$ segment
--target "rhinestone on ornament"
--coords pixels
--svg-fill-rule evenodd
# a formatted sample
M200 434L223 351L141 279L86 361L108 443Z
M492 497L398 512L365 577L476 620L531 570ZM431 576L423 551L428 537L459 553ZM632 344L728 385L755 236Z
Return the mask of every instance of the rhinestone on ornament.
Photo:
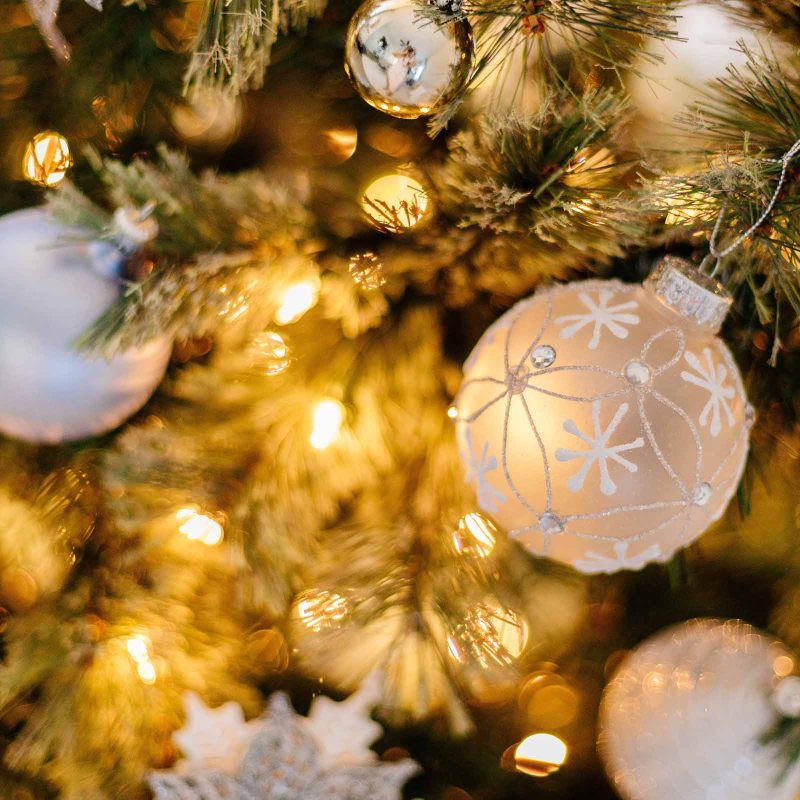
M756 412L755 408L751 403L747 403L744 414L745 420L745 424L749 429L754 425L756 417Z
M650 368L645 364L637 360L632 360L627 363L622 371L625 378L631 385L638 386L645 386L650 382L652 375Z
M564 525L562 520L556 515L550 512L546 512L539 517L539 527L542 532L549 535L558 534L564 531Z
M554 363L557 354L555 348L550 345L539 345L533 349L531 356L531 362L536 369L543 369L549 367Z
M693 504L697 506L705 506L711 498L712 488L710 484L706 482L702 482L696 486L693 492L692 499Z

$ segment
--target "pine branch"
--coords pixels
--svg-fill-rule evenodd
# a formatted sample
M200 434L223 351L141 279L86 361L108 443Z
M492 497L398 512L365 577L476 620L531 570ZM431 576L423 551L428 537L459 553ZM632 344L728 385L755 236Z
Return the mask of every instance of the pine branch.
M279 35L293 29L302 29L312 17L321 16L328 0L205 0L199 30L193 48L193 56L185 76L185 84L188 90L207 89L223 90L235 95L261 87L271 56L272 49Z
M660 174L646 189L644 200L658 213L666 213L676 232L690 236L709 235L723 211L718 242L723 247L756 222L776 191L781 172L779 160L800 137L800 81L766 51L756 52L739 43L748 60L743 68L729 67L727 76L715 82L686 122L686 133L695 144L694 168L677 175ZM721 266L728 287L735 293L749 295L762 323L774 322L780 304L787 302L795 314L800 313L800 225L797 220L800 209L800 183L796 163L789 163L786 181L766 222L754 231L750 239L724 259ZM712 158L708 153L723 153Z
M596 68L614 71L622 85L624 71L639 72L635 61L642 58L654 65L662 60L659 56L648 53L641 48L644 39L677 40L675 3L668 0L649 0L639 3L616 0L600 3L580 0L466 0L460 3L440 3L429 0L417 0L421 16L439 25L454 19L469 19L473 24L479 46L479 54L468 87L474 88L486 81L495 81L500 88L507 84L513 60L522 58L525 66L515 81L523 83L531 73L546 85L569 86L555 52L560 49L568 51L570 59L584 77ZM436 135L445 128L457 109L458 99L432 117L429 128L431 135ZM523 86L516 86L514 97L523 94Z

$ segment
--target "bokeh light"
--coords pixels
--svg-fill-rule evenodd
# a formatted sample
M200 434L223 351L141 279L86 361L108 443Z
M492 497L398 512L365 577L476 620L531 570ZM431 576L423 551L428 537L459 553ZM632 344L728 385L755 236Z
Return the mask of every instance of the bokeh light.
M23 161L23 172L27 180L37 185L45 187L53 187L62 181L73 163L68 142L65 137L54 131L44 131L35 135L28 144Z

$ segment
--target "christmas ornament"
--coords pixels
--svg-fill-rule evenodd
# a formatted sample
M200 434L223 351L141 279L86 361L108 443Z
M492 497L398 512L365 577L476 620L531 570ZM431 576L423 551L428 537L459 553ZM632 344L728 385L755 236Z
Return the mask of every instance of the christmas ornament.
M418 771L418 765L410 760L388 763L376 763L376 754L368 747L383 734L381 726L369 718L369 711L377 700L377 686L371 678L357 693L341 703L319 697L314 700L307 718L295 713L284 693L273 694L262 719L246 723L240 706L231 702L216 710L207 709L195 696L187 696L187 726L176 734L175 739L187 757L172 771L150 773L148 782L157 800L288 800L293 797L309 800L399 800L401 786Z
M780 684L780 666L788 655L783 645L741 621L696 620L659 632L633 651L607 686L601 706L599 748L609 776L623 800L792 800L800 790L800 764L788 765L777 741L766 743L765 736L779 719L769 698Z
M108 243L74 241L86 232L64 227L43 209L27 209L0 217L0 238L4 255L0 275L0 432L29 441L52 443L95 435L115 428L145 403L160 381L170 356L171 342L166 336L118 354L110 360L87 358L73 349L72 343L117 298L119 283L103 274L112 259L119 270L123 257L121 252Z
M663 561L699 536L724 510L736 488L744 465L753 415L731 354L716 334L731 301L721 286L679 259L666 258L642 286L596 280L544 288L508 311L487 330L465 364L463 383L456 401L456 423L466 478L475 487L479 507L490 514L533 554L552 557L588 574L639 568L652 561Z
M346 38L345 63L346 70L355 88L366 102L395 117L411 119L434 112L458 96L470 75L474 53L474 46L471 28L466 20L453 21L440 25L424 17L413 0L366 0L351 20Z
M748 56L737 46L741 40L749 48L758 51L760 44L752 26L747 26L737 20L733 12L722 4L707 2L689 2L676 7L678 40L662 41L651 39L647 48L648 56L663 59L663 64L643 60L635 74L631 73L630 91L635 107L649 120L661 124L673 121L676 116L690 110L691 104L701 99L704 85L713 80L725 77L728 66L744 67ZM764 31L761 35L762 41L766 44L768 34Z
M23 159L23 172L27 180L36 185L47 187L55 186L64 179L73 162L67 140L59 133L52 131L44 131L34 136L28 144Z

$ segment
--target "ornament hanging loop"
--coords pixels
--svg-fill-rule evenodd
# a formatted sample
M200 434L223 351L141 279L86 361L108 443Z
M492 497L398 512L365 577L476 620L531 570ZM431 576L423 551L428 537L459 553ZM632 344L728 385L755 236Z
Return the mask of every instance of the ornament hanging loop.
M709 255L702 262L701 269L705 269L706 261L710 258L716 259L716 263L710 275L714 277L718 273L723 258L735 250L757 230L770 216L779 197L785 183L789 163L800 151L800 138L779 158L758 159L765 163L781 164L780 175L773 194L758 219L732 242L723 249L718 249L717 240L727 209L727 204L722 204L710 238L709 247Z

